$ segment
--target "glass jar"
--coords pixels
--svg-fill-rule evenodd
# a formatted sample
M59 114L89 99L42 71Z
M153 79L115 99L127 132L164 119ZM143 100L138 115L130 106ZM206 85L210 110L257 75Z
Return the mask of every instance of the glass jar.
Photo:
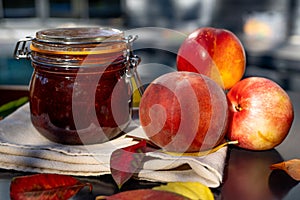
M117 29L96 27L86 27L84 28L61 28L38 31L35 38L27 38L19 41L14 52L16 58L30 58L34 69L30 84L30 104L31 120L35 128L43 135L50 140L58 143L75 145L82 144L92 144L105 142L119 135L127 126L131 122L132 99L132 80L137 82L134 84L140 85L140 81L137 74L136 69L140 58L132 54L131 46L136 37L125 37L123 32ZM29 51L27 47L28 42L31 42Z

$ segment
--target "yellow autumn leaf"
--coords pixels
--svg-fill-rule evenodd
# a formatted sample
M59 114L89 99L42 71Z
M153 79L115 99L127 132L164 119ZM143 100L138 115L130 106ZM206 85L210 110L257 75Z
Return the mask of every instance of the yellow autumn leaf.
M134 78L132 77L131 79L133 94L132 93L133 97L133 107L138 107L140 102L141 96L141 95L138 88L137 84Z
M159 186L152 188L155 190L160 190L172 192L182 195L190 199L195 200L214 200L214 198L213 194L210 189L206 186L198 182L171 182L164 185Z
M300 159L294 159L290 160L274 164L270 166L270 169L275 170L273 169L278 169L283 170L290 176L294 179L298 181L300 181Z
M229 141L225 142L211 149L205 151L195 152L184 152L186 153L175 152L163 151L164 153L174 156L194 156L198 157L207 155L215 152L224 147L228 145L234 144L238 144L238 141Z

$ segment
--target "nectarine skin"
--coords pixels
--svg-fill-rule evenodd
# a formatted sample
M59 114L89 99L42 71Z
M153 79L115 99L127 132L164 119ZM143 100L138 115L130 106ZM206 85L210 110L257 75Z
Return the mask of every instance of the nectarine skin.
M278 84L268 79L260 77L251 77L242 80L233 86L227 94L229 105L230 114L229 121L229 126L227 136L230 140L238 140L238 145L239 147L251 150L266 150L274 148L282 142L288 134L293 122L294 116L293 106L288 95Z
M211 27L204 27L196 30L189 35L180 46L177 57L177 69L180 71L186 71L197 72L208 76L215 81L222 87L225 89L229 89L243 77L245 71L246 59L244 47L237 36L231 32L225 29L219 29Z
M172 72L161 76L154 80L146 89L140 101L139 116L141 125L149 139L164 150L175 152L193 152L211 149L220 142L224 138L228 120L228 106L225 93L219 85L209 78L201 74L190 72Z

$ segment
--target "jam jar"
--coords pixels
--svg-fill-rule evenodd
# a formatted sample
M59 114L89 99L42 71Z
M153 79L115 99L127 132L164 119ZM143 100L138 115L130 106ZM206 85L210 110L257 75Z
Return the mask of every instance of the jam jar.
M132 44L136 37L131 36L125 37L124 32L117 29L98 27L79 27L75 28L57 28L38 31L35 36L20 40L16 45L14 54L16 58L30 58L34 69L30 83L30 109L32 125L43 135L50 140L59 143L73 145L103 143L121 134L131 121L132 103L132 89L133 81L140 86L140 80L137 73L136 68L140 61L139 57L133 54L132 49Z

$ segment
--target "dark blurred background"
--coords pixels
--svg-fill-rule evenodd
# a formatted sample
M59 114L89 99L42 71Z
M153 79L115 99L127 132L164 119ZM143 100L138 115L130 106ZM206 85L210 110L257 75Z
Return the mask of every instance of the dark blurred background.
M135 43L135 52L143 59L139 69L142 80L146 84L161 74L176 70L176 52L180 44L187 34L202 26L210 26L228 29L238 35L245 47L247 56L247 68L245 76L262 76L267 77L275 81L287 90L300 91L300 0L163 0L90 0L86 1L78 0L0 0L0 87L22 88L26 89L29 83L32 70L29 60L15 60L12 55L15 44L18 40L27 36L34 36L35 32L42 29L59 27L85 26L90 25L107 26L121 29L131 34L139 34L139 39Z

